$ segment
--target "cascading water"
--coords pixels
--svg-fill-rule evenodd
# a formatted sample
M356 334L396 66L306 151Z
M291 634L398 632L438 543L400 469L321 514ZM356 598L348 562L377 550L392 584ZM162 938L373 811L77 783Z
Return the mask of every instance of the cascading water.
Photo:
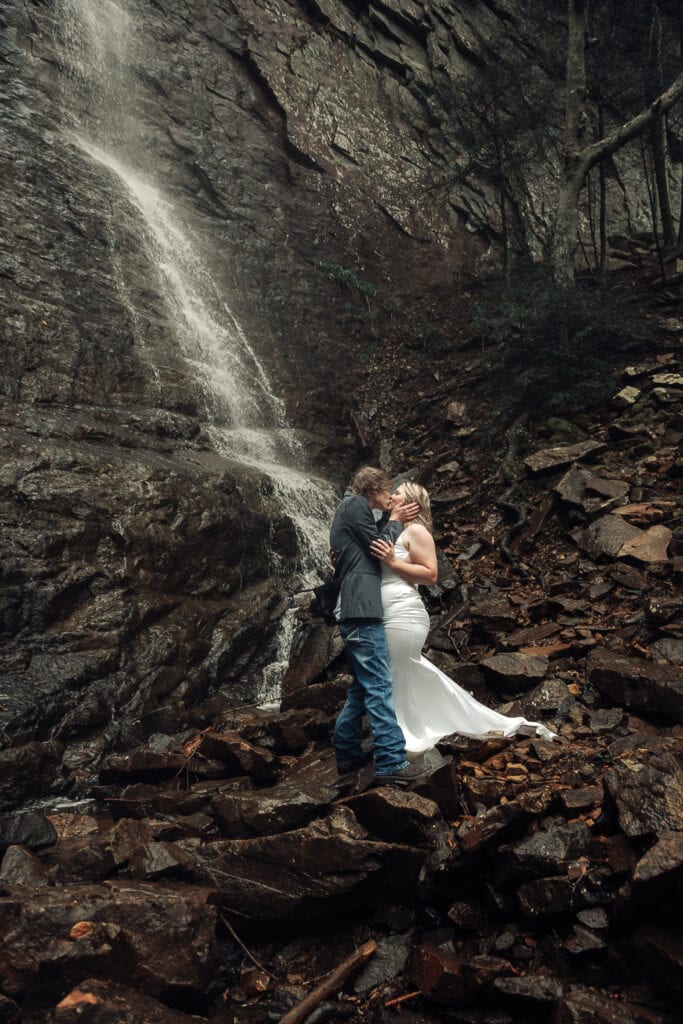
M287 427L282 402L273 394L264 368L215 283L202 256L202 246L189 225L191 214L165 192L149 169L156 164L145 136L144 107L149 100L135 71L142 43L133 28L143 20L134 0L59 0L72 102L65 104L69 135L87 159L94 161L113 175L139 217L139 229L163 298L175 325L173 345L188 367L188 377L194 382L216 449L235 461L267 473L284 512L293 520L298 533L300 566L303 580L325 561L327 531L334 498L332 486L293 467L304 464L302 448L294 431ZM271 666L266 683L271 692L279 666Z

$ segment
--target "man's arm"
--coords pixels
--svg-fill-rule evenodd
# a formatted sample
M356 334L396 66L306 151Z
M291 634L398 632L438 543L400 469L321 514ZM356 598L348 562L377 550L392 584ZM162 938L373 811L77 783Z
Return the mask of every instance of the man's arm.
M350 533L365 552L372 557L371 544L378 539L383 539L393 543L400 535L404 527L404 522L398 518L399 514L407 516L406 521L409 521L409 510L412 506L404 505L402 509L392 511L390 520L380 528L376 522L369 505L365 499L359 495L351 499L346 525ZM412 518L420 509L415 505Z

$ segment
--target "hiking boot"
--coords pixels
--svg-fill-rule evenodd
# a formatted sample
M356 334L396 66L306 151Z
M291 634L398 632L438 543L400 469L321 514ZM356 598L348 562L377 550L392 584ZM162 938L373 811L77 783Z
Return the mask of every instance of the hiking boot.
M376 774L376 780L379 785L407 786L415 782L419 781L429 773L430 769L425 762L424 757L418 760L408 764L400 770L386 774Z

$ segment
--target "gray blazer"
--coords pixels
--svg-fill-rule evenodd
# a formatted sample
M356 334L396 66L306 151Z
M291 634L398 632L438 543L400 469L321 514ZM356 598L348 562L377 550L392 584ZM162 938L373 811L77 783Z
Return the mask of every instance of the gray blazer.
M362 496L347 491L336 511L330 530L330 544L335 554L335 577L340 583L340 611L338 615L340 623L349 620L382 620L381 589L381 563L370 554L370 544L379 537L393 543L403 531L403 523L396 521L376 523L369 504Z

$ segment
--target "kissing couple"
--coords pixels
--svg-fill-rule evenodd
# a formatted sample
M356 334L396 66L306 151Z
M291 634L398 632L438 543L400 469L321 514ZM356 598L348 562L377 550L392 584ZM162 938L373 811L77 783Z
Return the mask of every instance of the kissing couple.
M492 735L510 737L526 726L545 739L553 739L556 735L540 723L507 717L481 704L421 654L429 629L429 618L417 588L437 582L437 563L428 492L417 483L405 482L394 488L392 479L380 469L365 466L356 472L334 515L329 537L339 589L335 612L353 678L335 726L334 745L338 774L350 775L369 761L362 747L363 718L366 714L372 732L376 779L380 784L405 785L420 779L430 770L423 755L444 737L453 734L481 738ZM377 523L372 510L380 510L383 516Z

